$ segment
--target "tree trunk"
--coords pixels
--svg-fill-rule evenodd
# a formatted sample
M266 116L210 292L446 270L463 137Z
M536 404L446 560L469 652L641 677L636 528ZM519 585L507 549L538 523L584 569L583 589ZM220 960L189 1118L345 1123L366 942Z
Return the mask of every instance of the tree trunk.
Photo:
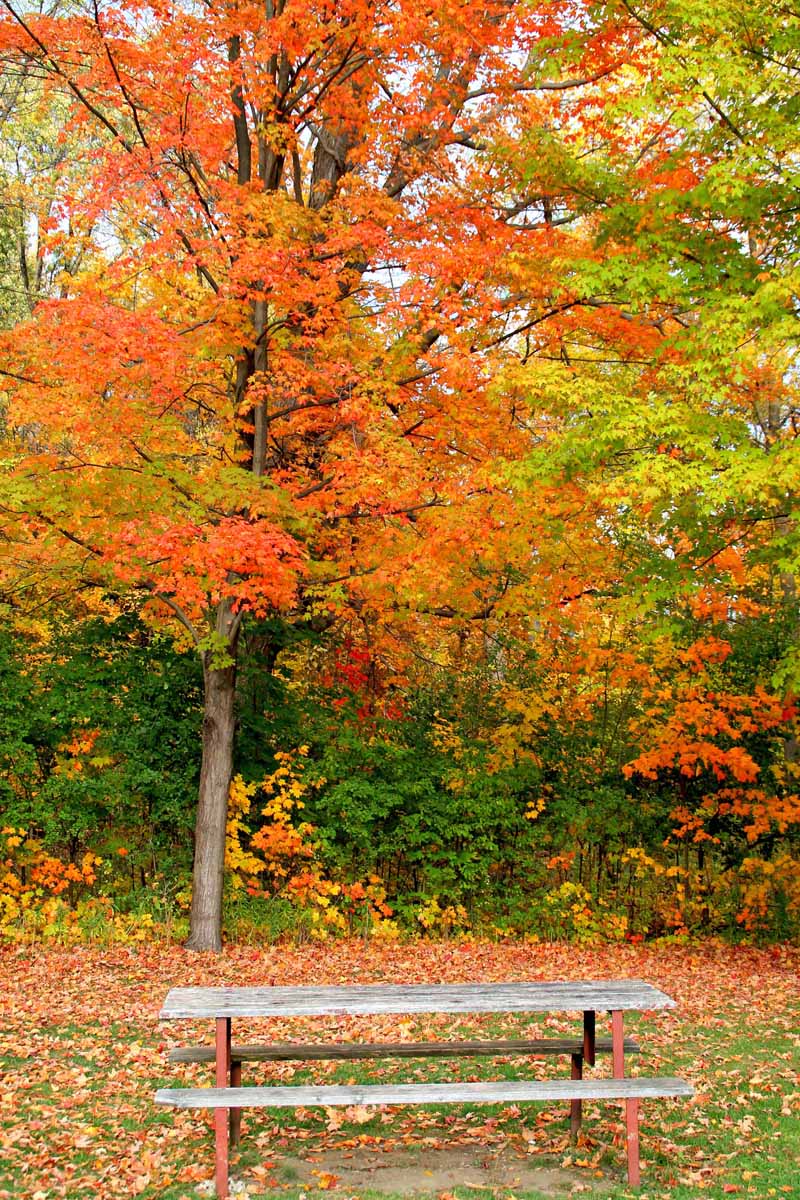
M225 840L229 788L232 775L235 724L236 648L235 640L230 649L231 660L228 665L214 667L211 651L204 654L204 714L202 732L202 759L196 824L190 935L186 945L189 950L220 952L222 945L221 930Z

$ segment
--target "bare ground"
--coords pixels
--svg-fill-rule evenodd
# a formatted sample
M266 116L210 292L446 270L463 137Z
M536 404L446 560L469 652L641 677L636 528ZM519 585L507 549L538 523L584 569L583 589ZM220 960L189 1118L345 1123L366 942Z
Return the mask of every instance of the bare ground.
M538 1192L545 1196L560 1197L584 1192L608 1196L616 1186L609 1178L594 1179L588 1171L541 1165L541 1159L520 1154L507 1146L499 1150L472 1146L429 1148L417 1145L386 1150L361 1146L351 1151L327 1151L308 1159L286 1156L277 1165L276 1175L314 1190L322 1184L332 1188L332 1198L344 1191L353 1194L365 1189L404 1196L450 1193L456 1188L492 1189L501 1192Z

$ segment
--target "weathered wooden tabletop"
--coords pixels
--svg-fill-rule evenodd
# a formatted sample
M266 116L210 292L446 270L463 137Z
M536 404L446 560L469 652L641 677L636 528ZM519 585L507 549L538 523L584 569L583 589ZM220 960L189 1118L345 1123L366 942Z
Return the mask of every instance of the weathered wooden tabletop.
M172 988L168 994L160 1014L161 1018L181 1018L272 1017L398 1013L455 1013L655 1010L674 1006L675 1001L658 989L642 980L498 984L372 985L309 987L280 987Z

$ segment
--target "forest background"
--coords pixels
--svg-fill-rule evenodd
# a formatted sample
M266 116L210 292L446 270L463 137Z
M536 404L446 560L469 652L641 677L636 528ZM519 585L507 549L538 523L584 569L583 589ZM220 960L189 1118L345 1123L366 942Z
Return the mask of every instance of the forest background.
M60 4L29 12L3 0L0 195L3 427L0 677L0 932L9 939L144 938L156 929L214 949L222 920L227 937L435 934L633 940L706 934L785 941L800 934L798 683L797 383L799 15L776 3L564 3L414 4Z

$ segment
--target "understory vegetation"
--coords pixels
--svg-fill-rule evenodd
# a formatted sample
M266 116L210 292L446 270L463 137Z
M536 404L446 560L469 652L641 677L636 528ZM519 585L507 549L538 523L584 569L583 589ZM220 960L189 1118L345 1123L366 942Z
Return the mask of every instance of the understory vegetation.
M760 613L745 620L714 623L662 618L637 647L577 630L568 651L546 659L510 638L457 631L458 666L423 663L403 690L393 684L386 657L350 635L336 642L274 621L249 626L239 688L238 756L230 792L226 858L225 935L233 940L424 936L633 941L713 933L735 941L796 939L800 921L800 838L791 745L794 714L768 692L769 675L786 633L779 614ZM0 932L14 941L132 940L185 936L191 885L192 841L201 714L201 678L195 656L131 611L74 622L29 624L25 642L5 632L0 650L0 854Z

